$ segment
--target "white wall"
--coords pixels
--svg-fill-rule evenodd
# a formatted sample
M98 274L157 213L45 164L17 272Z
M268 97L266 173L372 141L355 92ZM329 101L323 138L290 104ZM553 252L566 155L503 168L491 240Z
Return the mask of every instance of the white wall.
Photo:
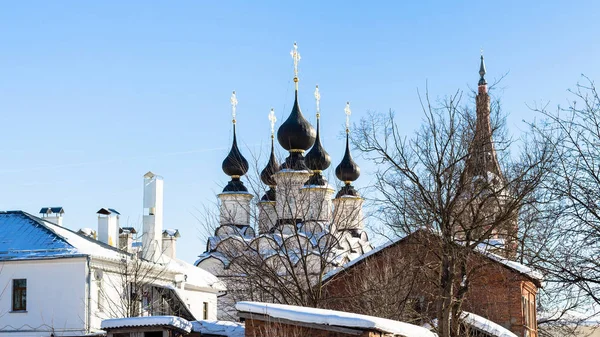
M22 330L29 330L29 332L11 333L10 336L50 336L51 328L55 329L55 335L79 335L85 332L86 278L86 257L80 258L67 258L51 260L21 261L13 261L1 262L0 281L0 290L5 289L0 298L0 329L4 332L17 329ZM12 279L27 279L27 312L11 313L12 305Z
M203 303L208 301L208 320L217 320L217 297L215 293L211 293L186 289L180 292L185 297L183 300L188 306L190 310L197 320L203 320L202 312L203 314Z

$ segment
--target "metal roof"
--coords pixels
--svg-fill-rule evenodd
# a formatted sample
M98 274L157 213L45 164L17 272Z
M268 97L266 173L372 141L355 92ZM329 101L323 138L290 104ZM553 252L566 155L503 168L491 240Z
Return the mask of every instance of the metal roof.
M28 259L42 259L85 256L94 256L117 259L124 254L120 250L88 237L44 220L22 211L0 211L0 261Z

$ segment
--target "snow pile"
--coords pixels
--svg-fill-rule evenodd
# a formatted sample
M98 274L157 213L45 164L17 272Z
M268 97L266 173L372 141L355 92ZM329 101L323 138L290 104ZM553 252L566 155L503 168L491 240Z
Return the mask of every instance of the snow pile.
M135 317L111 319L103 320L101 324L101 329L112 329L130 327L162 326L163 327L179 329L189 333L192 329L192 323L182 318L174 316L148 316L144 317Z
M277 304L271 304L256 302L238 302L235 307L238 311L264 315L274 318L284 319L298 322L319 324L368 330L374 330L398 335L408 337L435 337L436 335L425 328L402 322L375 317L338 311L306 307Z
M487 319L475 314L467 312L464 312L460 315L463 322L477 329L490 334L497 337L519 337L507 329Z
M245 328L242 323L227 321L212 321L202 320L200 321L195 321L191 322L193 326L192 331L198 332L202 335L208 334L209 335L215 335L229 337L245 337Z

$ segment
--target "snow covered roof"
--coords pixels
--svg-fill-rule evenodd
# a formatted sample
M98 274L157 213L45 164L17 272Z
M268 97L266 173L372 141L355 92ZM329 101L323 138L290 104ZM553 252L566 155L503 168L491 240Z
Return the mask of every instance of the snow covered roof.
M436 335L427 329L422 327L398 321L375 317L351 313L324 309L296 306L255 302L238 302L235 307L238 311L264 315L274 318L284 319L297 322L317 324L377 331L407 337L435 337Z
M199 332L202 336L207 335L211 335L229 337L245 337L245 327L243 323L234 322L228 321L215 321L201 320L192 322L192 332Z
M519 337L509 330L481 316L471 313L467 312L463 312L461 315L463 322L477 329L497 337Z
M535 280L542 281L543 277L542 273L534 269L524 265L515 261L512 261L499 255L493 253L485 249L479 247L475 250L481 253L485 256L506 266L521 273L526 275Z
M184 274L186 277L186 283L192 285L199 287L209 287L214 289L218 291L225 291L226 288L223 282L219 280L216 276L209 272L184 261L177 259L173 259L166 257L164 257L168 259L166 262L168 268L174 271Z
M538 282L543 281L543 276L540 272L515 261L510 260L490 252L479 247L473 250L482 254L482 255L502 264L510 269L522 274ZM430 231L420 230L409 235L390 241L385 244L378 247L345 264L339 268L337 268L325 274L322 281L324 282L340 272L349 268L371 256L376 254L387 248L399 243L417 233L418 232L433 233Z
M134 317L111 319L106 319L101 322L101 329L106 330L131 327L145 327L158 326L176 329L184 331L188 333L192 331L192 323L180 317L172 316L146 316L144 317Z
M84 256L94 256L112 259L119 259L124 253L115 248L85 236L22 211L8 211L0 213L0 256L0 260L42 259Z

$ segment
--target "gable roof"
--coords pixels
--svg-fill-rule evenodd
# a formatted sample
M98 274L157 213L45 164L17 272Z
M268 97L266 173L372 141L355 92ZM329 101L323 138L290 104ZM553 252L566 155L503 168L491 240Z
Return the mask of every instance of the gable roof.
M499 263L511 271L516 272L532 280L537 286L541 286L543 276L540 272L522 264L508 259L490 252L482 248L478 247L472 251L477 253L495 263ZM323 283L327 282L336 275L341 272L349 269L358 264L363 262L371 256L376 255L387 249L396 245L412 237L418 233L429 235L440 236L428 230L420 229L406 236L391 241L368 252L338 268L335 269L325 274L322 280Z
M72 257L91 256L113 259L118 259L123 256L123 252L115 248L72 231L66 228L52 223L22 211L0 211L0 260L46 259Z

